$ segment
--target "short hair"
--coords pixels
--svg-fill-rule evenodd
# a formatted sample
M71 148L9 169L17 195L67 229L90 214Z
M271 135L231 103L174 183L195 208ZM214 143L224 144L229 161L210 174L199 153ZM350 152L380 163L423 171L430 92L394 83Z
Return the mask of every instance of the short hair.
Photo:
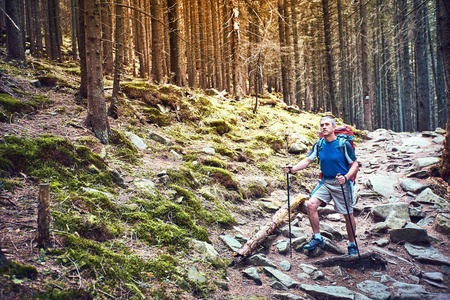
M334 127L335 125L336 127L336 123L334 118L330 116L325 116L320 119L320 124L322 121L323 120L327 120L327 119L331 120L331 121Z

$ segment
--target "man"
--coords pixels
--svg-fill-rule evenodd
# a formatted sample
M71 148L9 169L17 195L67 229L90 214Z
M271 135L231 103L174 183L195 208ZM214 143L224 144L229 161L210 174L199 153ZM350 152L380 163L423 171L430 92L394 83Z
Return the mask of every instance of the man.
M319 206L324 207L333 199L335 204L335 210L344 216L349 241L348 246L348 251L349 255L357 255L357 250L351 224L356 232L355 221L353 216L352 197L352 182L350 181L356 174L358 169L358 165L354 151L349 142L345 140L345 155L343 155L339 148L339 142L334 132L336 125L335 120L329 116L325 116L320 121L320 130L324 137L320 152L318 152L319 142L316 142L308 156L293 167L288 165L285 168L285 173L290 173L305 169L316 158L320 158L320 167L323 175L322 179L312 193L307 204L308 217L313 231L313 236L309 243L304 245L304 249L308 250L312 250L318 247L324 248L325 243L320 233L319 226L319 218L317 210ZM345 196L349 211L348 215L341 186L344 187Z

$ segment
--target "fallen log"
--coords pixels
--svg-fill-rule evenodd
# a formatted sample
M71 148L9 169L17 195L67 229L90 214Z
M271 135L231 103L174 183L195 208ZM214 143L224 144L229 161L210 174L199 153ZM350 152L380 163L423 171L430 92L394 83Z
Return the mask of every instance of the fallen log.
M361 266L359 259L357 255L344 255L340 256L334 256L330 257L320 260L314 262L314 264L319 265L323 267L337 266L337 265L343 268L356 269L360 268ZM380 254L373 252L369 252L361 254L361 258L364 269L386 270L387 260L383 258Z
M259 230L253 237L249 239L243 247L233 254L237 257L247 258L258 246L262 244L269 235L271 235L286 217L288 214L288 204L285 204L274 214L270 221ZM300 204L307 200L309 197L305 195L299 195L291 202L290 209L292 213L296 208L298 208Z

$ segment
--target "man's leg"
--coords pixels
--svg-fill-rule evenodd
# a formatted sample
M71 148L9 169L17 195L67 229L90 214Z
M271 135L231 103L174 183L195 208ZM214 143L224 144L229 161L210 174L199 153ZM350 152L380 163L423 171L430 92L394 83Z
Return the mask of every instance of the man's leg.
M308 200L307 204L307 208L308 216L313 232L314 233L318 233L320 232L319 225L319 218L317 210L319 206L323 203L322 201L316 198L312 198Z
M326 245L323 239L320 235L319 222L319 218L317 210L320 205L324 203L324 202L316 198L311 198L307 203L308 216L313 232L313 238L308 243L304 245L304 249L308 250L312 250L318 247L322 248Z
M351 220L355 236L356 234L356 226L354 218L353 213L350 214L350 219L349 216L346 214L344 214L344 218L346 223L346 229L348 236L349 242L354 242L355 240L352 229L350 224L350 220Z

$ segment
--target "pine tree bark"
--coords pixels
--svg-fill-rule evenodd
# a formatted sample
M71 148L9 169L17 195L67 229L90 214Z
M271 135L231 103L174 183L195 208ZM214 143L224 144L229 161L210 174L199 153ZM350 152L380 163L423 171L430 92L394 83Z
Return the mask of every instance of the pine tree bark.
M241 77L240 47L241 47L240 43L240 39L239 8L235 0L231 0L231 9L232 7L230 19L232 25L231 38L231 48L232 70L232 76L233 92L234 96L238 98L242 96Z
M113 88L111 102L110 106L108 110L109 115L115 119L119 118L118 117L118 99L120 87L120 78L122 70L123 52L122 48L123 24L123 15L122 0L116 0L117 5L116 7L115 30L115 58L114 67Z
M443 65L445 81L445 90L447 111L447 115L450 116L450 1L438 0L437 18L441 43L440 52L441 50L443 61ZM447 120L446 127L446 134L444 142L444 146L441 163L439 168L441 176L449 182L450 180L450 120Z
M222 84L222 76L220 59L221 55L220 50L220 42L218 24L219 17L218 14L219 10L218 9L218 4L216 0L210 0L211 9L212 13L212 25L213 49L214 53L213 57L214 63L214 80L215 86L220 92L223 89Z
M334 70L333 66L332 53L331 29L331 25L329 9L329 0L322 0L323 18L324 29L325 43L325 74L326 86L327 102L327 109L331 109L331 111L335 116L339 116L338 107L336 101L335 86L333 78L335 78Z
M344 45L344 33L343 29L342 10L341 0L337 0L338 23L339 37L340 64L340 94L343 111L343 117L344 121L348 123L350 119L349 114L351 109L346 92L347 92L346 71L346 63Z
M404 96L405 125L406 131L410 132L413 131L412 101L412 83L411 74L409 42L408 34L407 11L407 0L399 0L400 4L399 8L400 18L400 36L402 51L402 72L403 76Z
M19 0L8 0L5 4L5 13L11 18L6 18L6 26L7 48L8 49L7 60L14 60L18 63L25 64L25 50L23 37L22 32L24 30L23 21L23 11L21 11L21 6Z
M62 38L61 37L61 28L60 19L58 14L59 10L59 0L47 0L48 8L47 7L48 16L47 14L48 22L49 50L50 59L54 61L62 61L61 42Z
M102 40L103 62L103 72L108 75L113 73L113 52L112 29L112 14L111 5L110 1L106 0L101 0L101 12L102 34Z
M164 34L163 26L161 23L163 20L163 6L162 0L151 0L151 14L157 21L153 19L152 22L152 72L153 82L158 83L163 83L163 62L164 40L163 32Z
M437 42L436 61L437 84L436 85L437 108L438 112L438 127L445 128L447 120L450 115L447 114L446 101L445 88L445 84L444 71L443 64L442 51L440 51L442 42L441 41L441 36L439 28L438 21L436 21L436 38ZM439 1L436 1L436 11L440 10L438 6Z
M84 15L85 13L86 39L86 58L88 86L87 92L88 96L88 104L87 115L85 121L85 125L89 128L91 128L97 138L104 144L109 144L110 129L107 117L106 104L104 93L103 84L102 55L101 50L101 31L100 8L100 0L94 0L88 1L86 0Z
M171 81L175 84L180 86L182 78L181 77L181 63L180 56L181 42L179 36L180 31L179 29L180 9L179 0L167 0L168 9L169 29L170 55L170 70L172 74Z
M78 59L77 36L79 31L79 27L78 20L79 16L78 15L78 11L77 0L71 0L71 21L72 29L71 27L72 45L72 57L74 61L78 60Z
M78 33L77 37L79 54L80 62L80 87L78 96L78 100L87 98L87 74L86 51L86 36L85 31L86 33L85 22L85 2L90 0L76 0L78 3L78 17L79 15L78 24Z
M373 129L372 110L372 99L370 99L369 71L368 47L367 46L367 25L366 0L362 0L358 2L360 2L361 33L361 69L362 89L363 105L364 113L363 111L364 119L364 129L370 131Z
M424 20L426 17L426 5L422 5L419 0L414 0L414 6L417 7L416 14L416 20L417 34L415 42L415 60L417 76L417 94L418 116L418 130L423 131L430 130L430 97L429 76L428 55L426 37L426 26Z
M231 92L230 64L231 61L230 56L230 43L228 39L231 34L231 25L229 21L229 17L231 14L230 9L230 0L220 0L222 5L222 21L221 23L223 27L222 30L222 61L223 63L222 68L222 72L223 86L227 91Z
M39 0L32 0L33 10L33 18L35 34L34 34L36 41L36 57L42 57L44 53L44 49L43 45L41 27L42 27L41 20L41 12L39 2Z

